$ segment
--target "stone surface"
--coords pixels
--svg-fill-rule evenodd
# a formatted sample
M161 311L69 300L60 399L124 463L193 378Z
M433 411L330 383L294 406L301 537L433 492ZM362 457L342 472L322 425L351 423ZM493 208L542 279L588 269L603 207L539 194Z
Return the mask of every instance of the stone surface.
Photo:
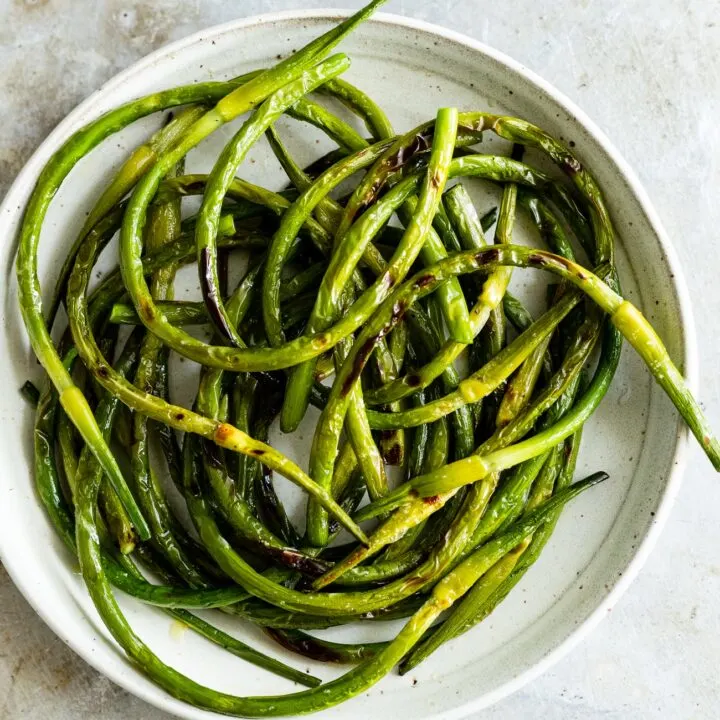
M720 345L717 318L720 300L718 248L720 167L720 72L720 2L716 0L655 0L598 0L479 3L475 0L390 0L386 10L442 24L487 42L532 68L576 101L609 136L640 176L678 250L689 281L699 333L702 400L715 427L720 426ZM481 715L492 720L542 717L564 720L635 718L710 719L719 714L720 618L715 600L720 596L720 483L699 451L693 450L677 505L653 555L630 590L592 636L543 677ZM283 9L333 5L329 0L155 0L0 0L0 195L47 132L81 100L119 70L167 42L236 16ZM0 718L78 720L128 718L162 720L169 716L126 694L82 662L39 621L0 567ZM345 0L337 5L359 7L360 1Z

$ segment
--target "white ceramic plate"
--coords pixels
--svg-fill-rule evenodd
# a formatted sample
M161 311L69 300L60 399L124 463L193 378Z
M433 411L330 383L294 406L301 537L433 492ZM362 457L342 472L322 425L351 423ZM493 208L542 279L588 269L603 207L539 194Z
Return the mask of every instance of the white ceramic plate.
M496 613L464 638L445 647L407 677L390 676L366 694L328 712L334 717L389 717L398 712L415 719L462 717L505 696L541 672L565 653L605 615L643 563L658 534L679 485L687 437L670 405L631 350L626 349L613 388L587 429L578 475L604 468L612 480L582 496L568 508L541 559ZM212 715L172 699L132 668L102 626L83 587L77 568L54 535L34 495L31 478L31 412L14 389L37 372L19 317L11 253L23 206L44 163L72 132L117 104L155 90L199 80L227 78L259 66L265 66L323 32L342 15L333 10L267 15L233 22L200 33L162 49L117 76L67 117L34 154L7 196L0 214L7 277L2 309L5 344L0 363L5 390L0 398L0 458L4 471L0 487L0 549L4 565L24 595L51 628L94 667L136 695L183 718L208 718ZM342 45L354 61L347 77L372 94L388 112L396 128L407 129L434 115L437 106L506 111L529 119L576 146L579 156L592 169L605 193L618 233L618 262L625 292L644 309L694 386L696 358L689 302L675 255L642 188L605 137L583 113L549 85L513 61L479 42L434 26L390 15L377 15ZM121 597L133 625L162 658L199 681L236 694L290 692L298 688L223 653L189 633L178 633L164 614ZM67 246L98 191L127 152L161 122L153 117L114 137L76 167L53 204L41 242L41 276L47 289ZM260 147L242 169L242 175L270 187L280 187L283 175ZM285 128L302 160L310 160L326 147L319 137L288 122ZM193 154L190 169L206 169L235 126L222 130ZM219 623L280 655L256 630L241 631L220 618ZM364 637L387 636L398 627L372 623L359 629ZM334 669L289 658L324 678L335 676ZM301 461L307 437L288 449Z

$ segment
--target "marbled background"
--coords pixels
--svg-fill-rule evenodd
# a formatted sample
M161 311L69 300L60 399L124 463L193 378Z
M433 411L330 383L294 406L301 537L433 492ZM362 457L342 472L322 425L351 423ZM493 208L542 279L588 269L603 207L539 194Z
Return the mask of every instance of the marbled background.
M720 0L506 0L497 4L475 0L390 0L385 10L435 22L481 39L533 69L578 103L609 136L639 175L679 252L690 286L700 342L702 399L715 427L720 426L720 281L720 200ZM592 636L552 670L520 692L481 714L483 718L620 719L672 718L676 720L720 718L720 610L720 481L699 451L693 450L677 505L653 555L630 590ZM64 115L112 75L159 46L200 29L244 15L293 8L362 5L358 0L120 0L0 0L0 197L33 150ZM125 693L86 665L45 628L0 568L0 719L71 720L163 720L170 717Z

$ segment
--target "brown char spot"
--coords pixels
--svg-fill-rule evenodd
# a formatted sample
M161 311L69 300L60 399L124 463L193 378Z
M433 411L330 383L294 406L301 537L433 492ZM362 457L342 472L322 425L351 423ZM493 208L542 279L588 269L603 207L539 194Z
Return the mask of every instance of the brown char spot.
M177 421L181 421L185 419L185 414L182 412L178 412L175 414L175 418Z
M254 448L250 450L250 454L257 457L261 457L265 455L266 453L265 449L259 448Z
M545 267L548 263L547 259L542 255L538 253L530 253L528 256L528 262L533 265L539 267Z
M393 466L397 466L401 464L402 456L402 448L397 444L395 444L389 448L385 454L385 460L387 465Z
M421 383L421 377L417 374L413 373L406 376L406 384L411 387L418 387Z
M579 279L584 280L588 278L587 273L580 269L573 263L563 256L557 255L554 259L555 264L562 266L572 273L575 273ZM530 258L531 262L537 263L540 266L548 266L553 264L541 255L533 254Z
M226 423L220 423L217 427L214 434L216 441L220 444L227 442L235 433L235 429L233 426Z
M403 318L407 310L408 305L407 301L399 300L393 306L392 319L391 323L393 327ZM389 329L382 333L384 334L389 331Z
M282 565L302 573L307 576L315 578L321 576L330 569L331 565L324 561L313 558L298 551L292 548L284 547L275 547L263 542L252 541L245 539L244 544L259 555L269 557L275 560Z
M101 364L96 366L95 370L95 374L100 378L105 379L109 377L109 370L107 366Z
M493 247L481 250L476 256L476 260L481 264L486 264L495 263L499 261L500 257L500 252L499 248Z
M378 177L373 182L361 200L358 210L361 210L373 204L377 198L384 184L385 179L382 177Z
M435 275L428 273L419 277L414 283L416 288L421 289L426 287L432 283L435 279Z
M342 662L342 658L337 653L323 645L310 636L304 636L296 637L268 627L265 632L274 640L283 647L291 651L321 662Z
M430 147L430 139L433 134L422 134L420 133L415 135L407 145L399 148L396 152L388 157L385 162L389 171L392 172L402 167L409 162L412 157L419 153L427 151Z
M561 165L563 170L571 177L576 175L582 171L582 164L573 156L569 154L563 156Z
M327 333L318 333L312 337L312 343L315 348L320 349L324 348L328 345L330 341L329 337Z
M202 295L205 301L206 308L215 326L224 336L228 340L232 340L233 336L231 331L220 309L218 301L218 291L215 286L212 266L208 249L204 248L200 253L199 262L199 277Z
M394 286L397 281L396 277L390 272L385 272L382 277L381 281L383 286L386 290L390 290Z
M428 505L436 505L439 503L440 499L438 495L432 495L434 496L430 496L422 498L423 502Z
M393 442L384 449L383 455L386 464L392 466L400 465L402 460L403 455L402 448L398 442ZM387 443L389 443L393 437L394 431L390 430L385 430L381 432L381 438Z
M424 152L430 149L431 145L431 139L434 135L431 133L417 133L408 147L408 150L411 157L421 152Z
M421 587L427 582L428 578L423 575L416 575L408 578L404 583L405 587L409 590Z
M147 300L143 298L140 299L138 305L139 314L149 322L155 321L155 311L152 303Z
M343 396L347 395L355 382L359 377L377 342L382 335L368 338L360 348L354 359L352 368L348 376L344 381L341 392Z
M441 187L443 180L442 176L439 171L434 171L430 177L430 183L433 188L437 190Z

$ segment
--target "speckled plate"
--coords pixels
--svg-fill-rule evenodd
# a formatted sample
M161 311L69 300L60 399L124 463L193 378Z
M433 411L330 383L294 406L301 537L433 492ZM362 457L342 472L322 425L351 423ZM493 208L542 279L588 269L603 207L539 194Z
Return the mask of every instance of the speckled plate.
M488 620L461 639L444 647L407 677L389 676L366 694L326 713L338 718L376 717L459 718L498 700L538 675L574 646L608 612L643 563L657 537L679 485L687 438L672 407L632 351L626 349L613 388L588 425L578 474L605 469L612 478L569 506L544 554L504 604ZM324 31L341 16L335 11L272 14L237 21L199 33L158 51L117 76L78 107L48 137L19 176L0 209L0 227L6 259L6 287L1 311L6 343L0 361L5 390L0 399L0 460L4 470L0 488L0 549L4 565L26 598L54 631L93 666L126 689L177 716L198 720L213 715L176 701L148 681L129 664L99 620L78 575L78 568L55 536L32 490L31 412L14 389L38 372L20 320L11 254L23 207L44 163L71 133L112 107L152 91L192 81L227 78L259 66L266 66ZM636 178L605 137L582 112L548 84L512 60L473 39L423 23L382 13L366 24L342 45L354 61L347 77L372 94L388 112L396 128L407 129L432 116L439 105L502 111L526 117L574 145L581 159L592 169L605 193L618 233L618 263L625 293L647 313L694 386L696 378L695 342L688 297L675 254ZM216 649L198 637L174 630L168 617L122 596L120 601L134 627L163 659L202 683L235 694L282 693L299 689ZM48 289L65 251L97 193L127 151L160 124L160 118L150 118L113 138L80 163L65 183L51 209L41 242L41 278ZM282 174L261 146L242 168L242 174L267 186L280 186ZM308 161L326 148L321 137L288 122L284 129L302 159ZM190 170L206 169L235 126L223 129L191 155ZM333 637L387 637L397 626L369 624L332 633ZM219 624L280 655L256 630L240 628L220 616ZM301 435L284 448L302 463L306 455L308 435ZM329 680L338 670L307 662L310 671Z

